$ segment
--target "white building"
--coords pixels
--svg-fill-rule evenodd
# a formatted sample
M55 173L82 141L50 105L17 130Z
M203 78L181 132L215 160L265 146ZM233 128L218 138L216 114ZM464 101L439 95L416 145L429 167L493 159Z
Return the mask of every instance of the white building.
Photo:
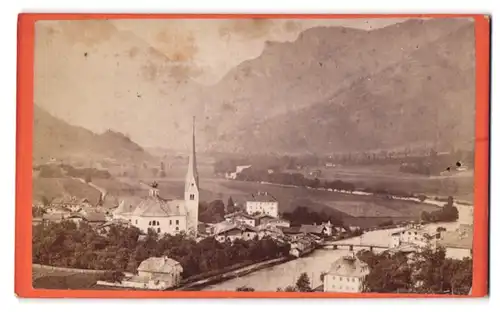
M106 286L154 290L165 290L179 285L181 281L183 269L181 265L176 261L167 257L152 257L142 261L138 268L138 275L130 275L126 274L122 281L118 282L98 281L97 284Z
M169 288L177 285L180 283L183 270L182 266L176 261L167 257L152 257L143 261L139 266L137 270L138 272L138 276L147 279L149 282L157 285L160 284L162 288Z
M417 227L413 227L413 226L397 232L391 234L390 248L395 248L404 245L414 245L420 248L433 247L436 240L436 233L432 234L425 230Z
M156 182L152 185L148 197L143 199L131 213L127 208L123 201L113 214L113 218L129 220L132 225L147 233L149 228L160 234L166 233L174 235L183 231L191 235L197 236L198 222L199 196L199 181L196 163L194 124L193 122L193 133L191 153L189 159L189 163L185 182L184 199L172 200L168 200L160 197Z
M252 195L252 199L246 202L246 212L251 215L255 214L268 215L278 219L279 212L278 205L278 201L273 196L266 192L260 192L255 195Z
M363 291L363 284L366 277L369 273L369 268L367 264L363 262L353 255L338 258L332 265L329 272L324 277L324 292L337 292L358 293Z

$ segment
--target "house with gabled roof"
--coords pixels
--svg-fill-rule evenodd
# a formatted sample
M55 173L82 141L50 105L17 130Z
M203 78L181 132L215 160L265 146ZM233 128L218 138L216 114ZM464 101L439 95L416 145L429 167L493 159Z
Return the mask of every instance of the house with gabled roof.
M220 222L214 230L215 239L220 242L233 242L238 239L251 240L258 236L258 230L254 227L250 226L246 224L240 224L228 222Z
M366 277L370 271L368 265L352 254L340 258L333 262L330 269L324 277L324 292L358 293L363 291L363 284Z
M245 210L248 214L253 215L255 214L268 215L277 219L279 215L279 209L278 200L274 196L267 192L259 192L256 194L252 194L251 199L247 200Z
M259 218L255 216L252 216L246 213L241 211L236 211L238 212L231 213L224 216L224 218L227 222L238 223L242 223L246 224L250 226L257 226L258 224Z

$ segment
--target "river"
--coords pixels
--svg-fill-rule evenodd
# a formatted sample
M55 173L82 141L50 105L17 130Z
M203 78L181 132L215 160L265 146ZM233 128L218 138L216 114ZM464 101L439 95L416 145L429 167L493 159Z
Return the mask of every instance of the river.
M321 285L320 277L321 273L329 271L331 264L340 257L350 254L348 250L318 249L307 256L274 266L257 271L241 277L225 281L218 284L208 286L202 289L204 291L234 291L239 287L247 286L259 291L276 291L277 287L284 288L289 285L294 285L301 273L307 273L311 281L312 288L315 288ZM399 228L380 230L365 233L361 236L338 241L338 243L346 243L385 246L389 247L391 234L401 229ZM434 223L423 226L430 231L434 231L439 227L445 227L448 231L456 229L460 223L457 222L450 222L446 223Z

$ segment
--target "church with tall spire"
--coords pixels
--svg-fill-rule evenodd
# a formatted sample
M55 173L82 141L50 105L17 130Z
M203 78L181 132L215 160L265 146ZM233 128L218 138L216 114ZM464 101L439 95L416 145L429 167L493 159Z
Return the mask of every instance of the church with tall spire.
M188 166L187 172L185 180L185 185L184 198L187 214L188 228L195 231L197 235L198 219L199 197L199 178L197 170L195 142L195 117L193 117L193 121L192 140Z
M192 140L190 146L189 162L185 179L184 199L166 199L161 196L160 191L156 182L150 185L150 189L149 196L143 198L141 202L135 207L127 205L122 201L118 207L113 213L113 218L125 220L145 233L151 230L161 235L166 234L176 235L184 232L189 235L193 236L197 236L198 220L199 198L199 179L196 159L195 120L193 116Z

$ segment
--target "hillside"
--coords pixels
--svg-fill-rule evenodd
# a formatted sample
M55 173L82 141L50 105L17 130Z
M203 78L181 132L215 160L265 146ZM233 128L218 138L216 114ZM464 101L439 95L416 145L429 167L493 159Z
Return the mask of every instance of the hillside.
M204 134L211 149L232 152L305 152L324 153L382 148L389 149L404 145L436 143L442 148L470 146L474 133L474 29L473 22L461 19L438 19L434 20L413 20L372 31L367 31L335 27L314 28L302 33L294 43L269 43L260 57L243 63L228 74L219 84L204 90L205 116Z
M51 115L43 109L35 105L34 112L34 133L33 160L36 162L47 162L50 158L63 159L76 159L88 161L99 161L105 158L112 159L119 163L131 161L138 162L151 160L152 156L144 150L144 149L122 133L109 130L101 134L96 134L86 129L71 125Z

